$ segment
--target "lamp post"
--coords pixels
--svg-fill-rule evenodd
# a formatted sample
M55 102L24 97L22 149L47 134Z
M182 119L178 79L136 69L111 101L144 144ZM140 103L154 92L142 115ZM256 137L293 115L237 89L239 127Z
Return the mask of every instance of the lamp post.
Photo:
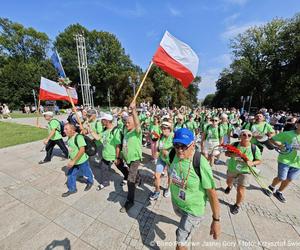
M94 109L94 100L93 96L96 91L96 86L92 86L92 99L91 97L92 102L92 106Z
M134 82L131 76L128 76L128 80L129 84L133 89L133 93L135 97L136 91L136 85L137 87L140 83L140 75L138 74L136 78L136 82L135 80Z

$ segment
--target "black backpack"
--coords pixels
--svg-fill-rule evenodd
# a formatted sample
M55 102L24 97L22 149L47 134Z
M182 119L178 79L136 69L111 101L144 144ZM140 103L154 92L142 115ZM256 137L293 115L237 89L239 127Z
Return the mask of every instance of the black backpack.
M85 149L85 153L89 156L94 156L97 152L97 147L95 141L90 138L87 136L79 134L76 134L74 141L76 146L77 146L78 150L79 149L78 142L78 137L79 135L83 136L84 139L86 143Z
M64 131L64 127L65 125L64 121L60 121L56 119L53 119L50 121L54 120L58 122L59 122L60 126L57 130L62 136L62 137L66 137L66 135Z
M198 176L201 182L201 172L200 170L201 166L200 162L201 164L201 153L199 151L195 151L193 158L193 166L194 170ZM176 153L174 148L173 147L169 153L170 165L171 165L175 157Z
M253 158L253 162L254 161L256 160L255 156L256 152L256 145L255 144L251 144L251 150ZM232 145L237 148L237 147L239 144L239 142L234 142Z

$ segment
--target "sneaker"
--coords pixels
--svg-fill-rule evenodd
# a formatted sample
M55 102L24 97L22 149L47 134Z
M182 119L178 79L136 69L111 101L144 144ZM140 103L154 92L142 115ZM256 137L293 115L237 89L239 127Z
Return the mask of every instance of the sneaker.
M227 187L224 192L225 194L229 194L231 190L231 188L229 187Z
M274 194L274 195L277 199L283 203L286 203L286 200L281 192L277 190Z
M99 184L96 190L99 191L103 189L108 186L109 186L109 184L107 185L100 184L100 186Z
M170 194L169 189L165 189L163 193L163 195L165 198L169 197Z
M124 186L127 185L127 180L123 180L120 184L120 186Z
M148 198L152 201L157 200L159 198L160 194L160 192L153 192L151 196Z
M268 189L263 188L262 190L264 194L268 196L269 197L271 197L273 195L274 189L270 184L268 187Z
M93 183L87 183L86 187L85 187L84 191L86 191L90 190L93 185Z
M76 193L78 191L76 190L74 191L68 191L62 194L62 197L68 197L68 196Z
M232 214L237 214L239 212L239 208L240 208L237 204L233 204L235 205L231 206L230 211Z
M51 161L44 160L42 160L37 163L41 165L49 162Z
M124 213L128 211L134 204L133 202L126 201L124 205L120 210L121 213Z

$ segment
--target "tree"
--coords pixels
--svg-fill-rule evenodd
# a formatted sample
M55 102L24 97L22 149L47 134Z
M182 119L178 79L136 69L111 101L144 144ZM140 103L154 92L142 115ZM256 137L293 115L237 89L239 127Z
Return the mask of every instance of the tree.
M215 96L215 94L208 94L205 98L202 104L202 105L210 107L212 106L212 103Z
M300 96L299 76L300 74L300 45L299 41L300 27L300 18L298 13L294 18L286 20L276 19L262 26L252 28L239 35L232 41L231 46L234 57L233 62L230 67L222 72L217 82L217 90L216 95L213 101L214 105L221 106L225 105L234 106L238 105L241 96L253 95L252 105L260 107L264 106L275 109L283 109L291 108L295 110L299 104Z
M41 76L47 77L53 79L56 75L55 71L49 60L46 57L49 46L49 38L45 33L39 32L31 28L26 28L20 24L11 22L7 19L0 18L0 90L0 102L8 103L11 108L16 108L23 104L29 103L33 103L32 89L39 89L40 80Z

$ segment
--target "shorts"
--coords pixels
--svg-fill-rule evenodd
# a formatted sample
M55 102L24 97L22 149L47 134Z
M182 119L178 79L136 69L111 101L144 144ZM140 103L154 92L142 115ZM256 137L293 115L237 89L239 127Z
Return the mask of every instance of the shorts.
M204 153L209 154L211 154L214 148L215 147L219 145L220 144L219 141L205 141L204 144Z
M156 165L156 169L155 172L157 173L161 173L163 172L165 167L167 164L160 158L159 158Z
M290 180L294 180L298 178L300 174L300 169L298 168L292 167L283 163L278 162L278 175L277 177L281 180L286 180L286 179Z
M250 185L250 174L248 173L236 173L227 171L227 177L232 178L237 178L238 182L239 187L240 186L249 187Z
M182 246L186 245L190 237L193 230L199 227L202 220L203 220L204 216L196 216L186 213L188 212L183 211L178 207L174 204L172 202L174 211L179 217L181 217L178 228L176 230L176 241L178 245Z

